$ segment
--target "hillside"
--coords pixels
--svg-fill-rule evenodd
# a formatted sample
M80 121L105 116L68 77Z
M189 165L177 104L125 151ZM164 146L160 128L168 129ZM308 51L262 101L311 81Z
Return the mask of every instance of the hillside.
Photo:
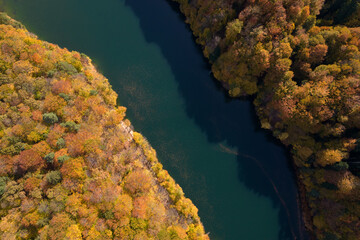
M14 239L180 239L208 239L197 213L197 209L189 199L185 198L182 190L162 167L157 158L155 151L141 134L134 131L129 120L125 118L126 107L117 106L117 96L104 76L98 73L86 55L60 48L56 45L39 40L34 34L28 32L23 25L11 19L5 13L0 13L0 219L0 238L9 240Z
M247 97L253 100L262 128L270 130L291 152L300 190L305 223L316 239L360 239L360 178L360 54L359 1L315 0L281 0L277 1L265 0L219 0L215 1L197 0L174 0L180 4L180 8L196 38L197 43L201 45L205 56L212 65L212 72L233 97Z

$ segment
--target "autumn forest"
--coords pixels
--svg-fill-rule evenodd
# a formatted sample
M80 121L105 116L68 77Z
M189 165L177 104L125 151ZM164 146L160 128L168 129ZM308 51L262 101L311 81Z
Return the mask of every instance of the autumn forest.
M116 104L117 96L110 86L107 79L98 73L86 55L60 48L53 44L38 40L36 36L28 32L24 26L2 13L0 17L0 44L1 48L0 63L0 112L1 116L0 129L0 206L0 239L7 239L193 239L208 239L197 214L197 209L189 199L185 198L182 190L162 167L156 157L156 153L141 134L133 131L131 124L125 117L126 108Z
M271 130L274 136L291 150L294 166L296 170L306 226L316 239L360 239L360 233L360 178L360 131L360 27L360 2L355 0L340 1L334 0L282 0L278 1L264 0L242 0L198 1L176 0L195 36L197 43L202 46L204 54L212 65L213 74L228 91L231 97L247 97L253 100L262 128Z
M87 55L41 40L21 23L0 12L0 239L56 239L79 240L112 239L209 240L212 235L204 229L196 207L159 161L156 152L145 137L136 130L126 115L127 108L119 105L118 96L106 78L100 73ZM359 0L168 0L182 15L211 69L211 73L231 98L252 102L259 126L289 151L288 161L296 179L301 219L311 239L328 240L360 240L360 4ZM235 150L224 148L229 154L240 155ZM278 190L273 182L273 190Z

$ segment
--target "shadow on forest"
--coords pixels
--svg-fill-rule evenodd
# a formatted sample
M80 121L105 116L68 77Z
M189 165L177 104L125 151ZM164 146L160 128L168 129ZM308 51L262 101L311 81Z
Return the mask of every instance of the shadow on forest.
M248 188L260 195L270 198L275 206L280 208L280 220L281 230L278 239L293 239L292 230L298 239L303 239L303 230L299 231L300 222L296 197L297 193L294 176L289 165L289 157L284 148L277 143L271 135L260 129L258 120L250 101L229 98L219 83L210 75L210 67L202 55L200 48L196 45L193 37L187 26L185 27L183 16L178 12L178 5L162 0L145 1L139 0L124 0L127 5L131 8L140 20L140 25L147 41L158 45L171 67L177 81L179 91L184 100L188 116L196 121L195 122L207 136L210 142L219 144L224 141L233 149L238 149L239 180ZM279 194L285 203L290 215L290 220L280 200ZM176 13L162 10L171 7ZM274 190L272 182L277 188L279 195Z

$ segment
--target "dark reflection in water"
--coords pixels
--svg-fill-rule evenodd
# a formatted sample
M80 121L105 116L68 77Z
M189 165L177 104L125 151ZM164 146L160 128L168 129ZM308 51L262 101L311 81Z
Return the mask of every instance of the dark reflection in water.
M186 112L207 135L208 141L219 144L223 151L238 155L238 176L240 181L257 194L271 198L274 206L280 207L280 220L281 228L278 239L307 239L298 207L295 181L289 162L290 157L286 150L267 133L260 129L258 119L249 100L230 99L219 83L210 74L210 67L202 56L201 48L195 45L195 40L188 29L184 34L184 17L179 13L177 4L160 0L145 1L141 0L125 0L126 4L131 7L140 20L140 24L145 35L146 40L157 44L168 61L178 83L179 90L186 104ZM205 226L211 228L212 223L202 216ZM220 143L225 141L232 148L238 149L238 151L231 150ZM180 183L186 192L191 183ZM176 13L178 19L174 22L172 14ZM174 12L163 11L170 6ZM191 198L196 202L196 198L189 196ZM262 226L258 226L260 232Z

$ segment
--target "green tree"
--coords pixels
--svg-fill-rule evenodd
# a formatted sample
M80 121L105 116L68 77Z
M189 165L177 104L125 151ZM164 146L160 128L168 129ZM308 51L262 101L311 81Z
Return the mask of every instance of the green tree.
M57 115L54 113L44 113L43 116L43 121L48 124L51 125L58 122L59 121Z
M53 185L54 185L60 182L61 180L61 173L58 171L50 171L50 172L46 174L46 178L47 182Z

